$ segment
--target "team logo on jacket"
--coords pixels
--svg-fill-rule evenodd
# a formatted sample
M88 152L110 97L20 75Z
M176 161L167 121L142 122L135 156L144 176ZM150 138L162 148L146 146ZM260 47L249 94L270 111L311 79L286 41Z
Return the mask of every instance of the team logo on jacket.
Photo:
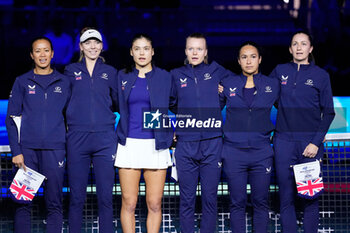
M103 73L101 76L102 79L108 80L108 74L107 73Z
M305 83L305 85L313 86L313 80L312 79L308 79Z
M54 90L55 93L62 93L62 91L61 87L57 86L56 86Z
M122 83L121 89L124 90L125 90L125 89L127 82L128 81L122 81L121 85Z
M281 80L281 85L286 85L288 80L288 76L286 76L282 75Z
M236 89L238 88L234 87L236 88L229 88L230 92L229 96L231 97L232 96L236 96Z
M58 163L58 167L61 168L65 167L64 166L64 159L63 161L59 161Z
M81 71L79 72L74 72L75 78L75 80L82 80L82 76L81 75L82 72Z
M35 94L35 87L37 86L33 85L34 86L28 85L29 90L28 93L31 94Z
M187 87L187 78L181 79L180 77L180 84L181 88L186 87Z
M266 94L267 93L271 93L272 92L272 88L270 86L266 86L265 89Z
M204 76L204 80L208 80L212 78L210 74L211 73L205 73Z
M272 166L265 168L266 170L266 174L272 173L271 172L272 168L270 167Z

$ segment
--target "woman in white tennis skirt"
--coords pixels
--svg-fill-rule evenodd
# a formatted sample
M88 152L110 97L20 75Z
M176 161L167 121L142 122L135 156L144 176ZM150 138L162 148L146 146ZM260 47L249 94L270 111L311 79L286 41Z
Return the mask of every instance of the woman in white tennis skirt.
M118 138L118 148L115 162L115 166L119 168L119 174L122 196L121 220L123 232L135 232L135 209L138 199L139 183L142 170L146 185L146 200L148 209L147 224L147 232L159 232L162 217L161 204L167 168L172 165L169 150L172 140L172 128L163 127L164 122L169 122L167 118L171 83L171 75L166 71L156 67L152 63L152 58L154 51L150 37L142 34L138 34L133 38L130 53L134 61L134 66L129 69L122 70L118 74L118 88L120 115L120 119L117 130Z

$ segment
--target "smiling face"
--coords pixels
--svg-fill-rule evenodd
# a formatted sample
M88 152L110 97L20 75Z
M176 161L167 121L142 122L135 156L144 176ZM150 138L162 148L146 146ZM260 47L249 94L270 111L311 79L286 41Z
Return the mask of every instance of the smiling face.
M45 69L50 68L50 64L52 57L53 59L54 52L51 47L51 45L48 40L42 39L38 39L40 40L36 40L32 45L32 51L30 54L32 59L33 59L36 68Z
M307 34L302 33L298 33L293 36L291 44L289 48L289 50L293 57L293 61L298 64L308 64L309 62L308 58L313 49L313 46L312 46L309 38Z
M260 62L261 64L261 57L258 52L257 48L251 45L244 45L240 50L239 54L238 63L240 64L242 71L245 76L250 76L258 73L259 67Z
M103 43L100 41L96 39L89 39L81 43L80 44L80 50L83 52L85 59L94 60L95 60L99 57L103 47Z
M137 39L133 42L132 47L130 50L130 55L132 56L135 63L135 67L138 69L143 68L150 66L152 66L151 61L152 61L152 57L154 54L154 50L150 41L143 37L138 39Z
M189 64L194 65L198 65L202 63L207 55L208 51L207 50L206 44L206 40L202 38L198 38L188 37L186 41L186 46L185 53L187 57Z

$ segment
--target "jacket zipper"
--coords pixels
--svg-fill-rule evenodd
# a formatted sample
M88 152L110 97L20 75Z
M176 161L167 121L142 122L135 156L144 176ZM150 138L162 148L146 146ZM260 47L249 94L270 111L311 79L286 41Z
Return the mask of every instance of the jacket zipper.
M95 131L95 127L92 127L95 125L94 112L94 107L95 103L94 98L94 81L93 74L94 76L94 71L96 67L94 67L94 69L91 76L89 72L88 73L88 74L90 78L91 82L90 80L90 91L91 89L90 98L91 101L89 102L91 103L90 110L91 123L90 128L92 131ZM96 66L96 64L94 65Z
M195 82L196 96L197 106L199 115L199 119L202 119L202 112L200 104L200 98L198 82L196 75L196 74L193 67L192 66L192 71L194 78ZM203 134L201 130L200 132L201 137L202 139L202 134Z
M294 97L295 96L296 88L297 83L300 70L300 68L298 69L297 67L297 70L295 74L294 75L293 89L292 93Z
M47 93L45 90L44 97L44 110L43 114L42 129L42 134L44 138L41 139L43 140L42 143L43 145L44 143L44 139L45 137L46 139L45 131L46 127L47 115Z

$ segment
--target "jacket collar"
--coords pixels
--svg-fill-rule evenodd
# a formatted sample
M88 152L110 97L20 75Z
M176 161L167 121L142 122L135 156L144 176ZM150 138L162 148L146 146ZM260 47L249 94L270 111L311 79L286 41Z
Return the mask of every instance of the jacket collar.
M93 75L94 74L96 70L97 70L100 65L104 63L102 59L103 58L98 57L100 58L97 58L93 71ZM81 69L88 73L89 73L87 69L86 62L86 60L84 56L83 59L77 64L80 64Z
M145 74L146 78L149 78L153 76L155 68L155 66L152 66L152 70L146 73ZM139 71L138 69L135 68L137 67L133 67L133 69L131 73L135 76L138 77Z
M261 92L262 93L264 87L262 86L263 84L263 78L261 73L256 73L258 74L253 75L253 78L256 90L258 96ZM240 87L237 94L243 97L243 90L245 87L246 82L247 80L247 76L245 76L242 72L239 76L241 81L240 86Z
M314 62L310 62L309 64L300 64L300 68L299 70L305 70L309 69L309 68L314 66L315 65ZM297 63L291 62L290 61L290 65L296 70L298 70L298 65Z
M191 64L187 64L184 68L179 71L186 76L194 78L191 75L195 73L201 75L205 73L209 73L211 74L215 72L218 68L219 66L214 60L212 63L208 64L206 64L203 62L200 64L196 66L192 66Z
M260 72L258 73L254 75L253 74L253 79L255 86L257 86L261 84L261 79L262 79L261 75L262 76ZM241 72L240 77L243 82L243 84L244 86L247 80L247 76L246 76L242 73Z
M80 64L85 66L86 68L86 59L84 56L80 62ZM96 64L100 64L104 63L101 57L99 57L98 59L97 57Z
M188 64L186 65L187 69L192 69L196 71L197 72L199 72L206 68L208 65L209 64L206 64L203 62L198 65L194 66L190 64Z
M48 86L57 81L61 79L61 77L55 69L53 69L53 72L47 76L52 76L52 77L49 83L48 82ZM29 79L34 82L41 86L43 88L45 89L47 87L42 86L43 85L39 82L38 81L35 77L35 76L39 76L38 75L34 73L34 70L32 70L28 73L30 74Z
M128 73L127 77L128 85L127 85L125 90L124 90L126 98L126 100L128 99L133 85L134 85L138 77L139 71L134 67L132 71L133 72ZM152 77L156 68L155 66L152 66L152 70L149 72L145 74L146 78L147 84L150 90L151 86L150 83L152 79ZM126 81L125 79L124 81Z

